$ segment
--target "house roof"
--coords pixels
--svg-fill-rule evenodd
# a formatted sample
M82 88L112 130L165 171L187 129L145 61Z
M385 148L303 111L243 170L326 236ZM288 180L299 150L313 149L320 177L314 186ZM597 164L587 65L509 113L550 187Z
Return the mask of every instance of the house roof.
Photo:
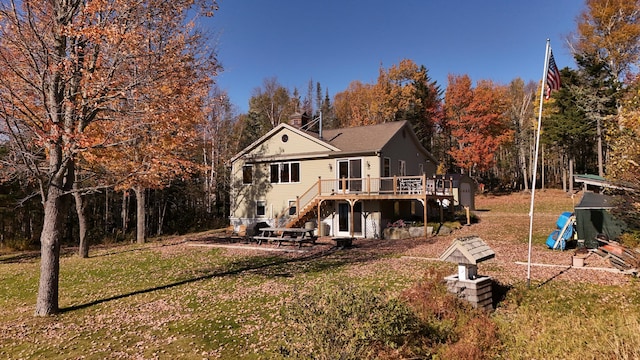
M323 130L322 139L328 143L338 148L345 153L368 152L375 153L381 151L393 138L398 133L402 131L406 131L416 145L432 162L437 164L437 159L422 146L420 142L408 121L404 120L371 125L345 128Z
M475 264L495 257L495 252L480 238L476 236L469 236L455 239L446 251L440 256L440 260L445 261L454 262L460 264Z
M379 151L390 141L392 137L406 125L407 121L397 121L371 125L346 128L323 130L323 140L345 152L370 151Z
M407 121L395 121L379 124L345 128L323 130L321 139L319 134L299 129L288 124L282 123L276 127L234 156L229 162L232 162L256 148L262 143L284 129L295 132L312 141L324 145L326 149L325 154L339 154L341 155L353 153L375 153L381 151L385 145L387 145L396 134L406 128L408 128L408 133L420 149L435 163L438 161L425 149L421 145L410 125ZM308 155L319 156L318 152Z

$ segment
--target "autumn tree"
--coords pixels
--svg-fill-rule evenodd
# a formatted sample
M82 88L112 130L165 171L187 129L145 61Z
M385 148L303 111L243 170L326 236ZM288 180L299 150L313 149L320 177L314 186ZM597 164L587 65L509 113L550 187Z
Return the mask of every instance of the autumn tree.
M381 107L380 100L375 91L374 85L363 83L357 80L351 82L346 90L335 95L334 102L335 113L340 127L349 127L374 124L382 122L378 109Z
M459 76L449 75L444 107L446 120L451 128L451 134L457 144L449 151L456 163L463 171L472 175L488 171L495 161L495 155L500 146L511 139L513 133L505 116L507 105L504 87L487 80L478 81L476 88L472 87L471 80L467 75Z
M625 220L634 229L640 229L640 183L640 75L636 76L628 85L629 90L621 101L622 107L618 120L620 127L612 141L610 159L608 166L608 175L613 182L629 190L621 192L620 202L615 210L616 215Z
M204 179L203 183L206 196L206 211L209 216L220 216L225 218L229 215L225 205L229 201L228 197L229 193L229 179L228 160L239 151L237 143L238 134L234 131L234 125L237 121L236 109L231 103L226 93L214 87L213 94L209 97L212 101L205 124L202 129L202 157L204 168Z
M434 126L440 114L440 90L435 82L430 79L424 66L419 66L409 59L403 59L397 64L392 65L388 70L380 66L377 82L373 84L365 84L359 81L352 82L346 90L336 94L334 104L336 116L342 126L356 126L374 124L393 121L406 120L412 123L419 137L427 148L431 148L430 139L433 133Z
M592 63L601 63L605 65L601 68L606 71L618 89L630 71L637 67L640 56L640 0L587 0L585 9L577 19L577 29L575 33L569 35L568 42L574 55L578 57L589 57L593 59Z
M275 77L264 79L262 87L255 88L249 101L249 115L256 123L268 125L270 126L269 130L279 125L280 123L288 121L290 115L296 111L296 97L292 97L288 89L281 85Z
M534 120L534 102L536 91L536 86L534 82L525 83L522 79L518 78L509 83L506 93L508 106L507 111L507 115L510 119L514 133L513 146L515 155L511 164L515 167L509 170L513 173L519 173L519 177L525 190L529 190L529 179L531 179L531 170L529 165L534 144L534 131L535 125Z
M60 242L80 154L97 145L85 132L92 127L122 121L132 114L121 113L122 104L133 100L140 102L133 109L140 111L149 110L150 115L137 117L158 119L161 111L153 107L161 105L158 98L169 91L161 84L157 88L160 93L150 92L172 60L161 56L166 47L150 48L144 45L146 39L158 39L162 33L166 42L171 44L172 36L185 37L194 34L186 31L174 33L165 30L178 30L184 24L185 16L194 3L188 0L110 1L69 1L51 0L43 2L25 0L0 3L0 92L3 105L1 117L11 117L33 136L37 145L45 149L45 166L33 167L33 173L40 183L44 213L43 227L40 238L41 246L40 278L35 315L48 315L58 311L58 287ZM160 72L136 72L136 65L163 58L158 68ZM202 1L198 9L210 12L215 4ZM137 96L136 91L152 97ZM151 10L155 16L147 16ZM182 56L173 61L184 60ZM14 141L23 140L18 136Z

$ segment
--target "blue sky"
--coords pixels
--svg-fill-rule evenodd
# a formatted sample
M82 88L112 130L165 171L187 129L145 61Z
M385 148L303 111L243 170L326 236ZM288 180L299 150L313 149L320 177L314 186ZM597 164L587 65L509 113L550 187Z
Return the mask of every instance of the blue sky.
M380 66L388 68L406 58L426 67L431 78L445 90L448 74L468 74L474 82L486 78L505 85L515 78L537 81L542 77L546 38L550 39L555 59L559 68L576 68L566 44L566 35L576 30L576 17L584 8L584 0L400 0L392 1L370 0L218 0L220 10L203 24L212 37L224 70L217 78L218 86L227 93L241 112L246 112L252 91L263 84L264 79L274 77L284 86L292 90L295 86L304 97L310 79L321 84L323 92L328 88L330 97L346 89L351 81L357 80L375 84Z

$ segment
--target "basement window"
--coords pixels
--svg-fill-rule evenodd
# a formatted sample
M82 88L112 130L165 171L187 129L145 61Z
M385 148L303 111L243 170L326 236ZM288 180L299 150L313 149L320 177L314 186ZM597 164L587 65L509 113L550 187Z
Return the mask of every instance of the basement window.
M264 200L258 200L256 203L256 216L259 217L264 217L266 214L266 201Z

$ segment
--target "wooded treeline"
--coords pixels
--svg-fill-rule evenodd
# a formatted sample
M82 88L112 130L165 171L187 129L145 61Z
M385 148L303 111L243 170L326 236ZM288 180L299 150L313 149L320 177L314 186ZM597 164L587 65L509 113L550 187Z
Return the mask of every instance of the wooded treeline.
M444 86L430 79L427 67L406 59L388 68L380 68L376 83L368 84L356 80L332 98L319 82L309 81L305 90L284 88L275 77L267 79L253 92L247 113L241 114L215 84L215 76L222 70L216 54L196 25L198 16L209 16L218 9L214 1L165 0L50 1L0 1L0 245L23 249L39 244L42 252L41 282L36 313L42 315L57 312L57 276L60 245L79 245L79 255L88 256L89 243L129 240L145 241L148 236L184 233L224 226L229 210L229 160L233 155L297 112L321 119L324 128L346 127L402 120L410 121L423 145L439 160L439 173L467 173L491 191L528 190L531 182L535 133L542 84L515 79L506 85L452 73ZM575 32L566 37L578 67L561 69L562 86L544 104L542 172L543 186L571 189L571 173L599 174L637 189L640 158L639 130L640 80L637 73L640 53L639 1L588 0Z

